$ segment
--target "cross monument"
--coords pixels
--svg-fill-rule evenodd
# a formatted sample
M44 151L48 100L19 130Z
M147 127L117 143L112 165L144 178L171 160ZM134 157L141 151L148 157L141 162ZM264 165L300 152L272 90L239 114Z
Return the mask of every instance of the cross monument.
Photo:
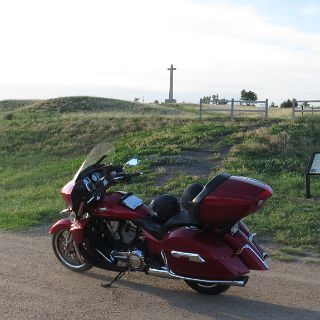
M170 84L169 95L169 99L167 99L166 98L165 103L176 103L176 99L173 99L173 71L177 69L176 68L175 69L171 63L171 67L166 70L169 70L170 72Z

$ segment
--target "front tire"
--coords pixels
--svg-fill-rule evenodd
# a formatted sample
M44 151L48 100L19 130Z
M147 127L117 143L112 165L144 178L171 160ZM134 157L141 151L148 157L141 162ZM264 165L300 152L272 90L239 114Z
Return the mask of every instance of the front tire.
M71 235L69 230L60 230L59 232L53 235L52 240L52 247L55 254L58 260L67 268L72 271L81 273L87 271L93 267L89 264L81 257L81 259L78 259L73 243L68 244L68 240L70 239Z
M185 280L186 284L192 288L194 290L200 293L210 295L216 295L220 294L224 292L230 288L230 286L218 284L209 284L201 282L197 282Z

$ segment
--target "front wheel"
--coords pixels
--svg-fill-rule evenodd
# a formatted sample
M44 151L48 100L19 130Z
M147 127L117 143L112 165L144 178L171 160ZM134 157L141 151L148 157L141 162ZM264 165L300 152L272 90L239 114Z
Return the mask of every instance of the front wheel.
M56 256L61 263L67 268L75 272L83 272L88 270L93 267L86 262L80 255L79 253L77 254L76 250L73 244L69 230L62 230L52 236L52 244L53 250Z
M216 295L220 294L224 292L230 288L230 286L218 284L209 284L201 282L197 282L185 280L186 284L192 288L194 290L200 293L205 294L212 295Z

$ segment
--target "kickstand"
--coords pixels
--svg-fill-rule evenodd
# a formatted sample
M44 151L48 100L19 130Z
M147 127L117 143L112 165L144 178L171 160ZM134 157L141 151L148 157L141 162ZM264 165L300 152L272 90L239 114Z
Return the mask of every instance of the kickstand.
M125 273L126 272L120 272L110 283L102 284L100 285L105 288L110 288L114 282L118 281Z

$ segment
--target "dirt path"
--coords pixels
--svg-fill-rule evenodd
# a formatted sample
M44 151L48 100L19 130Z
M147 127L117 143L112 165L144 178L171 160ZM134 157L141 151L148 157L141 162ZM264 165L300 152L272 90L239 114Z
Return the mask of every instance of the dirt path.
M100 284L115 274L96 269L83 274L76 274L63 268L52 253L50 238L43 229L34 234L26 233L14 234L0 231L0 319L48 319L162 319L226 319L230 320L249 319L320 319L320 265L311 266L300 263L289 263L271 262L271 271L252 273L246 288L233 288L222 295L214 297L201 295L188 288L183 282L152 277L132 273L127 275L110 289L101 288Z

